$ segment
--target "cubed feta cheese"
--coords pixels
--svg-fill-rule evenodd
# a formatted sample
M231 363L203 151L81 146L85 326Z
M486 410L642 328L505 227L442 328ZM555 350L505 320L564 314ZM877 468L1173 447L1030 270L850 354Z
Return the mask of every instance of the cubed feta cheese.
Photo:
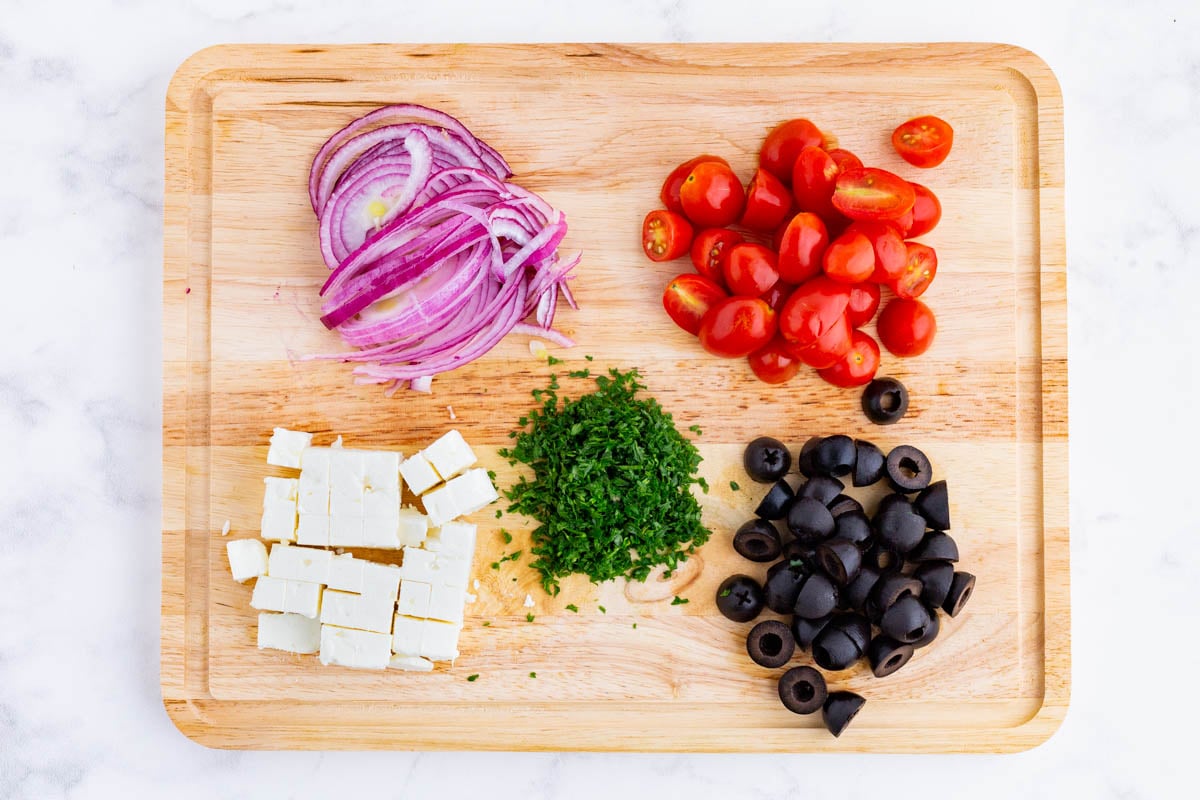
M432 526L439 527L461 515L450 484L446 484L423 495L422 500L426 513Z
M363 520L362 546L372 548L397 550L402 546L400 535L400 517L398 508L392 508L389 514L365 516Z
M488 476L487 471L481 468L476 468L469 470L450 481L447 485L451 490L453 501L459 516L469 515L482 509L499 498L494 486Z
M477 530L476 524L461 522L447 522L439 528L434 528L430 530L424 544L426 549L440 553L472 557L475 551Z
M260 527L261 538L272 541L295 541L297 520L295 503L290 501L274 500L264 500L266 507L263 512Z
M422 620L422 635L419 655L434 661L452 661L458 657L459 653L457 648L459 635L459 626L454 624L432 620Z
M267 573L267 551L262 542L256 539L242 539L226 542L227 555L233 577L236 582L242 583Z
M391 658L391 638L388 634L344 628L330 625L322 625L320 641L320 663L327 665L338 665L352 668L371 669L383 669L387 667Z
M371 517L388 518L397 514L400 508L400 498L398 492L390 493L367 486L364 490L362 501L362 509L364 517Z
M391 647L397 655L415 657L420 655L423 633L423 620L397 614L394 619Z
M463 622L464 606L463 589L459 587L441 586L431 586L431 592L426 617L453 623L461 626Z
M399 475L400 453L392 451L365 451L363 455L363 470L364 484L369 491L396 497L397 505L400 498L400 479Z
M399 510L399 538L402 546L420 546L425 539L429 529L429 518L413 508L404 508Z
M357 593L361 593L363 588L363 579L366 566L369 562L356 558L350 554L331 557L327 586L332 589Z
M255 584L250 603L252 608L264 611L277 611L281 612L285 610L285 596L287 581L280 578L273 578L267 575L259 576Z
M294 505L298 497L299 480L295 478L270 477L264 477L265 490L264 495L264 510L267 506L269 500L291 501Z
M428 672L433 670L434 666L432 662L424 658L408 656L394 655L390 659L388 667L408 671Z
M335 449L330 452L330 515L335 517L340 515L355 516L362 516L365 483L364 474L363 453L359 451L342 449Z
M330 466L331 448L307 448L302 455L302 470L298 480L298 508L301 514L329 515L330 478Z
M406 616L423 618L429 615L430 600L432 588L430 584L405 579L401 584L399 594L399 601L397 607L398 613Z
M465 590L470 576L472 561L471 556L458 556L450 554L438 553L432 568L435 578L434 583L447 586L459 587Z
M257 645L259 649L272 649L301 654L310 654L319 652L321 627L320 622L297 614L281 613L259 613L258 618Z
M390 634L395 610L395 596L353 594L334 590L326 590L323 595L320 619L322 623L341 627L358 629Z
M273 577L320 584L327 584L333 554L328 550L281 544L274 544L270 552L268 574Z
M451 430L424 449L421 454L433 467L443 480L448 480L477 462L477 458L458 430Z
M296 531L296 543L302 545L326 547L330 545L330 532L329 517L322 514L314 514L300 513L298 520L298 525Z
M339 547L357 547L363 545L363 519L361 515L356 516L350 515L330 515L330 533L329 540L330 546Z
M300 614L306 617L313 618L319 617L323 588L322 584L291 580L285 580L285 591L282 611Z
M406 547L403 550L403 559L400 569L400 578L405 581L411 580L431 584L437 579L437 574L434 570L435 554L418 548Z
M267 463L276 466L297 469L301 468L301 453L311 445L313 434L276 427L271 437L267 457Z
M366 562L364 566L363 579L361 594L374 597L382 597L388 600L391 604L395 604L401 582L401 570L396 566L371 562Z
M411 492L417 495L421 495L441 481L436 472L426 459L419 452L401 462L399 466L399 471Z

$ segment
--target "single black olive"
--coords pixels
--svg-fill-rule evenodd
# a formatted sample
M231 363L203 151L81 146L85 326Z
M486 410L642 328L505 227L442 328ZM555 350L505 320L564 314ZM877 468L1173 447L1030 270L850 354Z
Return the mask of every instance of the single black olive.
M899 421L906 413L909 403L909 396L904 384L893 378L886 377L873 379L864 390L862 397L862 407L865 414L871 422L882 425L889 425Z
M766 607L777 613L791 613L802 584L805 578L811 571L806 564L795 564L791 561L780 561L768 569L763 591L764 602Z
M913 645L901 643L885 635L881 634L872 639L868 647L867 653L874 677L882 678L892 674L904 666L913 656L915 649Z
M790 532L800 541L807 544L815 544L831 536L835 527L834 518L827 508L818 500L807 497L799 497L794 500L787 512L786 524Z
M921 582L923 587L920 596L924 602L935 608L941 607L949 592L954 573L954 566L948 562L931 561L920 564L913 574L913 578Z
M861 652L852 638L847 632L831 625L827 626L819 633L812 646L812 656L817 665L824 669L834 671L848 668L861 657Z
M823 437L816 436L808 439L802 447L797 458L797 465L799 472L807 478L811 477L815 474L813 463L813 456L816 449Z
M783 560L791 562L797 561L811 566L815 566L815 550L813 546L806 544L794 538L783 545L781 556Z
M854 542L860 549L867 549L872 542L873 533L870 522L865 513L858 511L851 511L835 516L835 525L833 537L844 539Z
M751 659L758 665L769 668L777 668L787 663L794 653L795 643L789 627L783 622L776 620L765 620L756 624L751 630L747 638L747 651Z
M914 509L926 519L929 527L940 530L951 530L950 514L947 485L945 480L940 480L930 484L918 494L913 503Z
M883 452L874 444L865 440L855 440L856 455L855 468L852 478L852 484L856 487L863 487L875 484L884 476L886 460Z
M839 629L845 633L855 645L860 657L865 655L871 636L871 624L865 616L855 613L844 612L835 614L828 627Z
M932 476L932 468L929 460L923 452L909 445L902 445L893 449L888 455L886 461L886 470L889 482L896 491L907 493L918 492L929 486Z
M791 631L797 646L803 650L807 650L819 634L830 622L833 618L832 614L820 618L810 620L798 615L792 616Z
M723 581L718 588L716 599L716 606L726 618L736 622L747 622L758 616L764 605L764 591L755 579L745 575L733 575Z
M816 550L816 556L821 567L830 578L839 586L845 586L856 577L861 566L861 552L855 543L844 539L830 539L819 545Z
M847 495L840 494L827 504L832 515L836 518L846 513L855 512L864 513L864 509L861 503L856 499Z
M903 495L894 494L886 497L881 501L879 510L874 519L874 526L880 541L889 548L902 555L907 553L919 544L924 537L926 526L925 520L914 511Z
M919 597L923 588L921 583L917 580L899 573L883 574L873 588L870 595L875 601L881 612L887 610L899 600L907 596Z
M778 560L782 552L782 537L773 524L760 518L755 518L743 524L737 531L733 539L733 547L737 553L754 562L766 562Z
M856 453L853 440L849 437L844 435L834 435L823 438L813 451L812 460L813 469L816 474L840 478L852 474L856 459Z
M868 566L862 566L855 577L840 594L843 607L863 612L868 597L876 583L880 578L880 572Z
M842 492L845 487L843 483L835 478L823 475L815 475L799 487L796 493L796 497L806 497L816 499L823 505L827 505Z
M828 615L834 611L838 602L838 589L829 578L823 574L814 572L806 575L803 579L794 604L794 613L810 619L815 619Z
M942 606L943 610L951 617L955 617L963 608L973 592L976 580L975 576L969 573L956 571L953 576L947 596Z
M958 550L954 539L949 535L940 531L929 531L920 542L906 557L908 561L915 563L934 561L942 561L957 562L959 558Z
M778 690L781 701L788 710L798 714L811 714L825 705L828 694L826 682L819 671L810 666L799 666L788 670L779 679Z
M787 512L787 508L795 495L789 484L781 479L776 482L758 505L754 513L761 518L769 520L776 520L783 519Z
M924 637L931 623L931 614L917 596L907 595L900 598L883 612L879 625L883 633L903 643L912 643Z
M828 694L822 709L824 724L835 737L839 737L857 714L866 703L866 699L855 693L847 691L839 691Z
M923 637L912 643L913 650L922 648L932 643L936 638L940 631L940 619L935 607L926 605L930 620L930 623Z
M786 475L791 466L791 454L785 445L775 438L764 436L757 438L750 443L744 452L743 463L746 473L755 481L763 483L773 482Z
M877 541L870 546L864 555L863 563L870 566L882 574L898 573L903 565L903 559L885 544Z

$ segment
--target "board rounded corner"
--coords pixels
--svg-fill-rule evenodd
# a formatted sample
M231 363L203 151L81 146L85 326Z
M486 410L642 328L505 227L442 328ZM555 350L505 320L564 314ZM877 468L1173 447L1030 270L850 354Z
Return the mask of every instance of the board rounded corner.
M1062 105L1062 87L1057 75L1046 59L1034 51L1023 46L1005 42L999 45L1002 50L1004 65L1022 78L1032 87L1039 101L1051 101L1056 105Z

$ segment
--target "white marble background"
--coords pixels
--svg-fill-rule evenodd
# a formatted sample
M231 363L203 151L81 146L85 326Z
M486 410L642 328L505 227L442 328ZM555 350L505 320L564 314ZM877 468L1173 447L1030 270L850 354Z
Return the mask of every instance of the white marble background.
M360 0L338 3L309 0L107 0L85 3L0 1L0 580L0 798L193 798L326 796L588 798L617 796L696 797L920 796L1142 798L1192 797L1195 740L1200 528L1196 523L1195 311L1200 290L1200 12L1194 0L969 3L938 0L914 3L627 0L617 3ZM161 708L158 689L160 282L163 96L171 72L190 52L219 41L280 41L719 40L986 40L1018 43L1044 56L1062 82L1066 108L1070 289L1074 695L1067 721L1049 744L1016 756L708 756L407 753L233 753L204 750L178 735Z

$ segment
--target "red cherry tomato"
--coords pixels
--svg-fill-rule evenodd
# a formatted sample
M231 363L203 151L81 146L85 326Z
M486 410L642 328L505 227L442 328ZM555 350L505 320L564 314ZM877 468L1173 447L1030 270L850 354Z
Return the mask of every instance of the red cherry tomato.
M745 200L745 191L742 185L728 165L719 162L707 161L696 165L685 179L680 189L680 198L684 213L691 222L702 227L725 227L735 222L741 214Z
M818 370L830 367L837 363L850 348L852 329L845 314L836 318L832 325L816 340L806 348L789 343L789 349L792 354L808 365Z
M765 293L779 281L780 276L777 265L777 257L773 251L762 245L750 243L743 243L732 246L723 262L723 272L726 284L733 294L756 297Z
M823 136L814 124L806 119L794 119L780 124L767 135L760 151L759 163L762 168L770 172L785 183L791 182L794 162L802 149L807 146L823 146Z
M903 272L892 280L888 285L898 297L908 299L915 298L923 294L935 277L937 270L937 257L934 248L915 242L906 242L907 256Z
M822 265L824 273L833 280L843 283L854 284L867 280L874 272L876 259L871 241L863 234L853 230L848 230L830 243L824 254Z
M799 284L818 274L821 269L822 259L829 242L829 238L824 222L815 214L803 212L796 215L783 230L777 249L779 254L778 266L781 279L790 283Z
M773 233L771 246L776 252L780 251L782 241L787 228L791 221L796 215L792 215L787 218L785 222L778 227Z
M700 342L710 354L725 357L739 357L746 356L768 343L777 331L776 315L764 300L756 298L734 296L720 301L704 317L699 330Z
M854 154L847 150L839 148L828 150L828 154L838 166L839 170L843 172L847 170L861 168L864 166L862 161Z
M913 210L911 209L900 217L894 220L888 221L892 224L895 225L903 238L907 237L914 222L914 217Z
M768 344L749 355L748 359L751 369L759 379L769 384L780 384L791 380L800 370L802 362L788 350L786 342L776 335Z
M738 232L725 228L707 228L696 234L693 240L690 255L697 272L724 286L724 278L722 270L723 261L729 250L735 245L744 241L743 236Z
M648 213L643 222L642 239L644 252L653 261L660 262L672 260L688 252L692 242L693 228L684 217L672 211L656 210Z
M904 240L893 222L858 221L851 224L845 233L855 232L864 235L871 243L874 255L874 269L868 280L885 284L902 273L907 257L907 251Z
M790 343L804 349L814 344L843 318L849 303L850 287L836 282L823 275L818 275L798 286L784 304L780 314L779 327L784 338Z
M880 362L880 349L874 339L862 331L856 330L852 333L851 348L833 366L817 371L821 378L834 385L845 388L861 386L871 381L877 372Z
M932 230L940 220L942 211L940 202L934 193L924 186L916 183L910 182L915 194L915 199L912 211L912 223L904 234L908 238L917 238Z
M679 213L683 213L683 208L680 198L680 190L687 176L696 165L706 162L715 162L728 165L726 160L718 156L703 154L681 164L672 171L664 183L660 193L660 198L664 206L669 210Z
M781 224L791 209L792 201L791 193L781 181L768 171L759 168L747 187L745 207L741 220L743 226L752 230L763 231L772 231Z
M920 355L927 351L935 336L937 327L933 312L920 300L899 298L890 301L880 314L877 325L878 334L883 345L893 354L902 357L908 357Z
M869 282L852 285L846 313L850 326L854 328L859 328L868 323L874 316L880 304L881 298L881 290L878 284Z
M832 205L846 216L854 220L888 220L900 218L914 206L915 192L907 181L892 173L878 168L861 168L846 171L836 178L836 186L832 198Z
M724 289L705 276L687 273L675 277L667 285L662 298L664 307L669 317L682 329L694 335L698 333L703 318L714 305L728 296Z
M792 179L793 193L801 210L815 213L828 223L838 213L831 203L840 172L837 164L821 147L805 147L800 152L795 161Z
M892 136L892 143L898 153L912 165L923 168L935 167L943 162L950 152L953 140L953 128L943 120L934 116L923 116L909 120L896 128Z
M795 286L780 280L760 296L777 314L782 310L782 307L795 288Z

